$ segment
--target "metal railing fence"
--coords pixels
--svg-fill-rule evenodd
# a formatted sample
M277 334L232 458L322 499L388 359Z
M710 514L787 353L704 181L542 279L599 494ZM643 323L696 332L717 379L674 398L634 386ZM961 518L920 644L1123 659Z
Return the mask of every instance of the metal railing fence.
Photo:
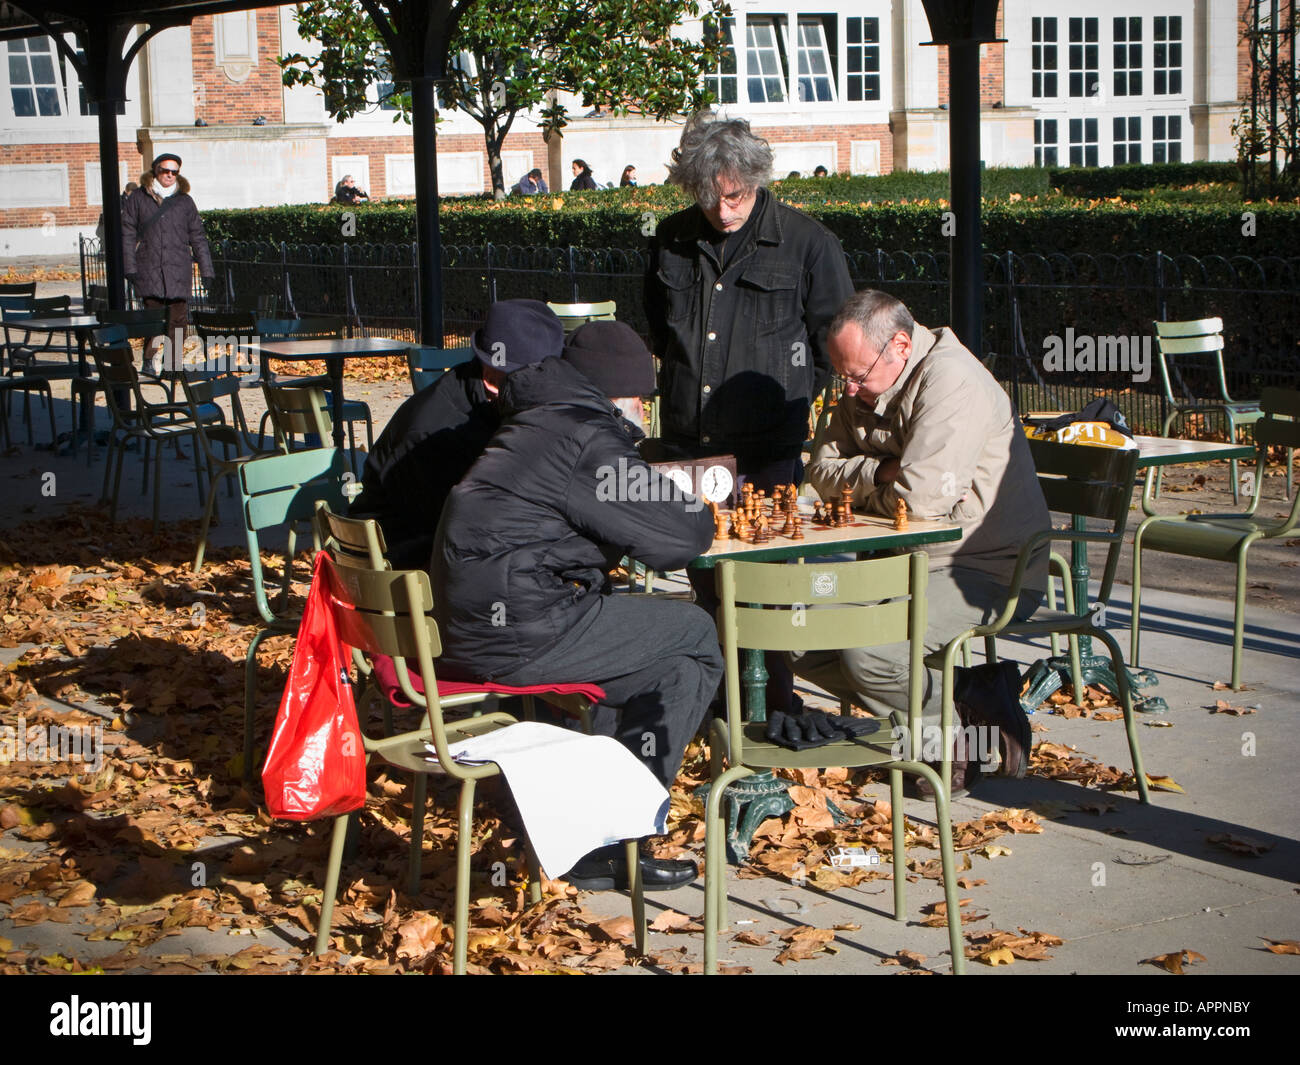
M1223 317L1228 386L1234 396L1255 396L1265 384L1300 385L1300 258L1200 257L1165 254L1007 253L984 255L985 302L982 358L1022 409L1078 409L1097 394L1111 397L1140 429L1158 431L1168 408L1155 362L1152 321ZM195 304L216 309L253 309L273 297L279 316L331 314L346 321L350 335L383 335L416 341L419 319L416 250L414 244L305 244L223 241L212 247L217 276L211 292L195 280ZM618 316L643 335L648 332L641 301L647 254L637 249L488 245L443 247L444 314L449 344L464 340L482 320L485 309L493 300L524 297L561 302L617 301ZM932 326L948 320L948 258L945 252L877 250L846 255L855 288L877 287L903 299L918 321ZM1057 368L1045 360L1050 347L1086 336L1130 352L1129 368ZM103 264L96 240L82 238L83 287L102 282ZM1191 368L1177 382L1189 395L1208 399L1216 390L1210 375ZM1139 380L1145 351L1147 376Z

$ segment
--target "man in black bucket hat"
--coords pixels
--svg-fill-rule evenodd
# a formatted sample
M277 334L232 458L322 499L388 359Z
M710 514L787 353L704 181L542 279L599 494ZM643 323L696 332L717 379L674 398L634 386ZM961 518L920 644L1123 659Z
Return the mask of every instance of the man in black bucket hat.
M561 354L565 337L561 322L543 302L522 299L501 301L490 305L484 325L474 333L470 343L476 357L446 371L438 381L416 393L397 409L367 458L363 472L361 493L348 509L351 517L376 518L383 530L392 563L397 568L424 568L428 563L439 518L449 492L479 456L501 422L496 396L508 373Z
M479 459L447 498L429 566L443 651L439 668L451 679L486 680L513 686L585 682L602 686L606 697L593 713L594 729L626 745L666 787L670 786L721 677L722 664L713 620L688 601L612 594L608 574L627 555L657 569L678 569L710 547L714 527L710 511L641 461L635 446L642 434L622 417L614 401L653 390L652 356L630 327L601 321L575 331L562 359L548 359L512 372L501 388L500 403L505 420ZM580 860L563 878L584 889L626 887L628 872L621 847L599 849ZM695 879L694 863L641 858L641 875L646 890L671 889Z

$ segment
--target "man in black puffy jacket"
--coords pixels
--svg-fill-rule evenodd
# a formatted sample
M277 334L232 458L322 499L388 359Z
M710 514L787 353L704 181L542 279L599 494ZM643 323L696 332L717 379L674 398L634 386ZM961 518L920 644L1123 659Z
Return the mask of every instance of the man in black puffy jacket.
M401 403L367 457L362 476L362 491L349 507L350 517L375 518L383 531L390 560L395 568L424 568L428 562L441 512L448 494L483 451L501 423L496 394L510 372L562 353L564 341L563 324L543 302L515 298L491 304L484 324L470 339L475 358L445 372L440 379Z
M505 421L481 457L449 495L438 530L430 566L443 649L440 665L451 676L519 685L589 681L605 688L607 699L594 715L596 731L619 738L668 787L679 769L684 750L703 719L723 671L715 628L709 614L685 601L612 594L608 573L626 555L662 571L681 567L708 549L714 536L709 509L650 469L635 452L639 432L622 418L611 399L646 394L654 386L649 352L618 344L599 354L587 349L515 371L501 387L500 402ZM578 886L596 889L624 886L628 877L618 847L585 856L565 878ZM641 859L643 881L647 890L676 887L695 877L694 863Z

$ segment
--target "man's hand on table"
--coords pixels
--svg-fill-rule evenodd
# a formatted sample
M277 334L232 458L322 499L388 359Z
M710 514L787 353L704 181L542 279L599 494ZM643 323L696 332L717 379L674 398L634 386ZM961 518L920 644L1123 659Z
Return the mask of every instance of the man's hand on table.
M878 486L892 483L898 478L900 470L900 459L896 457L889 457L879 461L874 476L874 483Z

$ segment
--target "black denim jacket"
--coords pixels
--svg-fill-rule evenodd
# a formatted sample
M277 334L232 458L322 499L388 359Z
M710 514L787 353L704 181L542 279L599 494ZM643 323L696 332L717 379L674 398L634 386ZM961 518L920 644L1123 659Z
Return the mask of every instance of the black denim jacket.
M841 244L827 228L762 190L754 209L761 212L743 248L728 256L722 271L711 239L717 236L697 205L672 215L659 226L652 242L645 287L645 304L654 352L661 357L662 434L674 443L732 452L778 456L800 446L807 438L809 403L829 380L830 366L825 344L828 323L853 290Z

